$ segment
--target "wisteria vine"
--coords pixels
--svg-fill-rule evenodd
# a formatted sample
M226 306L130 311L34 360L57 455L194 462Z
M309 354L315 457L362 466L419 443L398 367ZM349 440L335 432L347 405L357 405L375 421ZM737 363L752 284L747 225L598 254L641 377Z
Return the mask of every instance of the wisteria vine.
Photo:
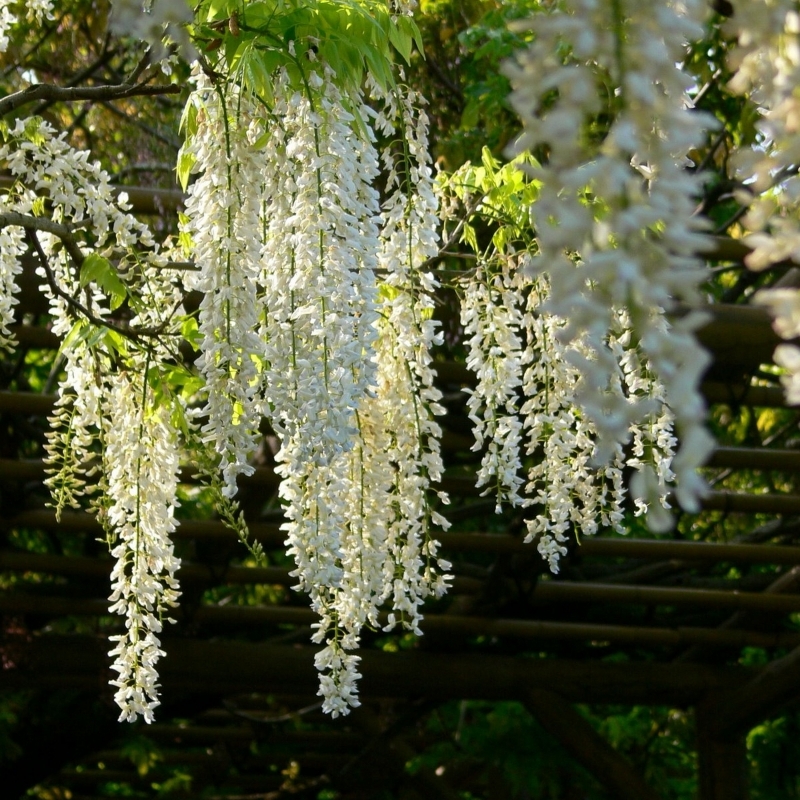
M118 3L116 21L132 18L132 33L160 41L165 27L196 48L178 172L188 191L179 252L165 252L114 191L107 174L46 122L32 117L4 127L0 160L14 181L0 198L0 346L12 348L18 279L26 253L35 255L61 351L59 395L46 448L55 509L90 505L104 525L114 560L110 611L124 618L124 632L112 636L120 719L151 721L158 702L159 636L181 592L172 541L181 465L194 456L225 517L244 528L235 506L239 477L252 473L265 419L280 442L275 457L291 573L319 616L313 632L323 708L335 717L358 705L359 647L364 629L421 631L423 603L447 592L451 566L440 557L436 531L447 530L440 419L445 412L434 355L444 339L435 311L443 237L467 243L473 259L451 282L460 299L466 364L476 378L465 402L481 458L476 486L495 499L498 512L512 505L553 573L572 540L606 528L624 532L626 512L645 517L653 531L669 529L673 494L684 509L697 510L705 486L696 471L711 450L698 384L709 358L693 337L703 314L668 320L677 303L702 305L700 252L708 241L693 208L703 178L686 169L685 158L715 124L685 104L688 77L680 66L688 42L702 35L704 1L660 2L645 10L631 0L563 0L527 21L534 43L506 67L523 130L504 166L490 156L447 177L434 174L424 100L402 72L418 37L411 2L309 5L307 28L253 6L202 2L190 29L187 5L163 3L143 21L139 2ZM737 91L755 91L768 112L764 136L773 146L742 166L759 188L796 162L795 99L797 15L779 1L769 16L738 17ZM754 203L748 216L755 268L795 252L797 233L787 194ZM51 18L52 2L0 3L0 52L19 25ZM799 330L796 294L766 294L788 336ZM800 356L786 349L782 360L797 379ZM188 291L202 295L197 313L182 307ZM491 235L479 237L471 223L483 218ZM341 10L355 44L347 49ZM185 358L187 341L199 351L195 361ZM191 270L173 269L175 261L192 260Z

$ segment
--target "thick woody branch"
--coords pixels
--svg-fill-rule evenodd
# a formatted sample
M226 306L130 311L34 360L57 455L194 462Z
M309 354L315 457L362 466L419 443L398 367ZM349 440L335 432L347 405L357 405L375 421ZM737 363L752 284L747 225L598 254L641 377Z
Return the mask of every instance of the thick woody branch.
M745 737L741 735L721 739L717 734L716 717L719 710L719 699L713 692L696 707L696 730L698 765L699 800L747 800L747 751ZM743 691L735 699L729 698L723 702L733 707L746 695Z
M5 115L18 108L32 102L41 101L62 102L89 101L105 101L140 96L154 96L168 94L180 94L181 86L170 84L136 84L106 85L87 87L61 87L49 84L36 84L28 88L7 96L0 101L0 116Z

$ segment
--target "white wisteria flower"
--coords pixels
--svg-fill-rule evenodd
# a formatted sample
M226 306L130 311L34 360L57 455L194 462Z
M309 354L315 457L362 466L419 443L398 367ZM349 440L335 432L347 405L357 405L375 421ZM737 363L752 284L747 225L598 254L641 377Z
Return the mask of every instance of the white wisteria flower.
M124 372L110 378L106 401L103 457L109 503L106 512L115 536L111 552L116 560L111 576L112 588L110 612L125 617L126 632L109 638L116 644L109 654L116 657L112 667L119 675L111 683L118 688L114 698L121 710L120 720L134 721L139 715L148 723L153 721L153 709L159 705L156 663L164 653L158 638L170 609L176 607L180 592L175 574L179 566L169 536L176 526L174 515L179 467L178 437L170 421L170 410L167 406L155 407L150 403L146 373L144 369L135 382Z
M738 177L747 188L739 193L739 199L748 209L741 222L748 233L744 240L753 250L744 261L753 270L763 270L778 261L800 259L800 224L797 217L800 204L800 178L796 172L800 156L800 102L796 90L800 74L800 14L795 3L788 0L774 0L770 2L736 3L733 17L726 22L726 31L737 39L737 45L730 54L730 66L736 71L728 87L738 93L748 95L762 113L757 125L761 135L756 145L737 154ZM800 311L800 292L794 287L758 291L754 301L770 308L777 334L787 339L797 336ZM795 345L779 345L774 354L775 363L787 370L782 380L789 403L800 403L800 363Z
M523 485L521 456L522 448L522 424L519 414L518 394L522 385L523 365L522 316L517 293L518 283L513 273L514 268L508 258L499 274L492 275L488 267L480 265L466 278L461 306L461 321L468 343L467 367L474 372L478 380L467 401L468 416L473 423L474 444L472 448L476 452L486 447L477 478L477 487L488 486L483 494L495 493L498 513L504 501L516 506L522 503L520 492Z
M236 476L254 472L249 460L259 443L261 368L264 358L264 345L258 334L260 307L257 281L260 275L261 239L261 190L259 153L252 145L252 130L261 130L253 117L252 97L232 90L228 97L200 74L196 78L198 86L190 101L203 113L188 153L193 157L197 177L188 191L184 229L191 237L191 256L199 269L186 277L185 288L202 292L198 326L202 337L198 366L204 378L207 398L202 414L207 418L202 428L203 439L218 453L224 482L223 494L230 499L237 492Z
M15 5L15 0L0 0L0 54L7 51L10 41L9 35L13 27L18 21L17 16L11 11L11 7Z
M646 15L630 0L570 0L536 16L528 25L535 27L536 40L507 70L514 86L512 102L525 124L514 151L547 147L547 162L531 168L531 175L540 182L540 196L531 209L539 251L530 260L533 272L550 276L549 296L545 310L567 321L563 339L584 341L586 354L574 353L573 362L582 372L577 400L598 429L598 459L614 459L617 446L630 441L632 423L647 418L654 409L648 398L631 401L613 387L619 364L607 345L617 308L628 308L632 332L665 392L682 445L672 465L679 501L686 510L697 510L705 486L696 471L710 453L713 441L703 426L704 406L698 383L709 359L692 334L704 318L693 314L670 326L663 317L677 301L697 305L703 301L697 287L704 273L698 256L705 243L701 222L693 214L701 179L684 168L685 153L702 142L707 130L715 124L709 116L686 107L684 98L691 79L676 66L683 59L687 42L701 35L707 7L701 0L678 4L658 3ZM586 129L602 110L598 69L615 84L615 113L604 137L586 135ZM658 503L655 480L636 486L648 492L645 503ZM595 214L585 200L587 189L602 212ZM566 44L572 56L563 61ZM663 514L653 524L662 528Z

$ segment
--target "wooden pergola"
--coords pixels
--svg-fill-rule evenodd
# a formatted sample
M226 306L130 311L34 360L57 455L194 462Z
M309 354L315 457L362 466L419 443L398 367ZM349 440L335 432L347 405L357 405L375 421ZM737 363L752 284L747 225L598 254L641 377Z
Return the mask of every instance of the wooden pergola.
M309 626L316 618L291 588L290 568L276 555L269 567L246 566L236 535L216 520L185 520L177 531L184 596L160 663L164 720L140 731L162 745L162 764L185 765L195 777L192 792L219 798L313 796L327 786L346 798L373 798L381 787L401 797L455 798L463 787L458 778L423 768L410 775L404 766L429 743L414 725L420 717L450 699L520 701L551 736L603 785L611 799L656 800L661 795L575 711L574 704L662 705L695 709L700 800L747 799L745 736L758 723L789 708L800 692L800 551L800 495L787 490L800 468L800 450L771 447L718 447L708 467L726 471L767 471L781 476L782 492L711 491L701 512L720 516L715 540L596 537L572 545L558 577L549 574L533 546L523 544L518 519L499 530L492 503L479 496L470 477L477 456L470 453L462 390L472 379L462 365L444 361L436 366L449 409L443 446L449 468L442 487L453 496L453 530L441 536L444 556L455 564L451 595L427 613L420 642L404 652L387 652L369 636L362 653L361 708L345 719L327 720L319 714ZM87 513L65 513L59 521L47 506L40 444L55 397L48 391L0 390L0 492L2 496L0 690L32 690L81 699L68 729L31 722L30 739L41 743L14 762L2 781L11 798L42 782L53 788L53 797L96 798L111 780L146 792L151 778L137 771L117 744L125 728L116 724L108 680L108 578L111 566L97 521ZM780 387L752 379L778 342L763 309L737 305L710 307L713 319L700 333L715 358L703 389L710 405L786 408ZM10 364L4 385L24 386L25 358L59 347L47 324L32 261L27 264L20 299L17 362ZM283 544L274 473L267 459L240 486L252 535L272 554ZM178 192L126 189L138 212L148 215L180 204ZM719 240L713 259L740 261L747 250L738 242ZM763 667L740 665L743 648L760 648L772 659ZM730 515L746 533L730 537L723 532ZM249 604L224 600L249 591ZM191 465L186 465L184 480L193 481Z

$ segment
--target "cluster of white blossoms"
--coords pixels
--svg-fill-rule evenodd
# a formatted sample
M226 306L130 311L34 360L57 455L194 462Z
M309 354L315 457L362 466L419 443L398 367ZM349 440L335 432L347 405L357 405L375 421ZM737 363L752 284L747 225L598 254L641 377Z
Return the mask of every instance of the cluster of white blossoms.
M116 645L109 654L116 657L112 669L119 673L111 683L118 688L114 698L121 710L120 720L134 721L140 714L147 723L153 722L153 709L159 705L156 663L163 654L158 637L170 608L176 607L180 592L175 574L180 563L174 554L170 536L177 524L174 517L179 467L179 437L170 420L171 410L168 406L154 404L145 368L132 376L124 372L109 377L104 400L104 466L107 524L116 532L111 554L116 560L111 576L112 590L110 611L125 617L126 632L109 637Z
M192 238L191 255L199 269L186 283L204 293L198 322L203 338L198 362L208 389L202 434L217 449L225 478L224 494L234 496L237 475L252 470L248 463L259 440L259 420L264 415L280 440L276 469L286 512L286 546L296 562L297 589L307 592L320 619L312 639L325 645L316 658L325 710L337 716L356 706L357 648L363 626L380 627L379 608L391 605L387 629L398 622L419 633L420 606L427 596L445 591L447 563L439 561L431 525L445 522L432 508L428 487L441 477L440 429L432 417L440 412L430 349L439 339L431 314L435 282L420 266L438 251L436 202L427 146L427 120L410 91L382 92L372 86L377 112L355 93L344 98L331 70L310 52L302 86L293 85L285 69L272 77L273 103L267 115L242 89L214 87L200 74L192 102L198 107L197 130L189 147L197 177L189 192L185 230ZM401 140L383 153L389 195L382 210L374 184L381 168L371 126Z
M14 310L17 300L14 296L17 290L16 281L17 277L22 271L21 257L25 252L27 248L23 229L17 226L5 226L0 231L0 349L12 349L15 345L15 340L9 328L14 322ZM0 202L0 215L10 206L7 197L1 197ZM13 210L19 209L18 204Z
M618 529L622 520L625 491L622 480L623 455L621 446L616 444L612 457L599 465L596 460L598 433L591 417L585 415L575 401L582 375L569 356L587 352L584 336L566 343L562 337L566 324L562 319L545 311L549 290L547 279L541 276L529 283L523 324L526 342L522 413L524 417L526 453L533 461L527 472L526 505L535 507L536 516L526 518L526 541L536 541L538 550L554 572L558 572L559 558L567 553L565 545L573 528L577 536L595 534L601 526Z
M6 52L10 41L9 35L13 27L20 23L19 11L24 7L25 13L24 19L29 23L42 24L44 20L54 20L53 6L54 0L0 0L0 53Z
M181 238L194 265L179 282L146 228L129 214L123 195L115 196L106 173L41 121L18 122L0 148L0 160L18 183L0 203L0 344L8 343L20 257L27 246L39 256L55 334L65 338L60 396L47 447L54 503L59 511L89 497L107 531L114 558L112 611L125 617L125 632L113 637L120 718L152 720L158 701L159 634L179 594L172 543L182 438L187 435L214 454L223 478L214 484L229 509L240 476L250 474L265 417L281 443L276 457L288 552L295 560L294 576L320 617L311 640L323 646L316 658L324 710L337 717L357 705L358 648L363 628L420 630L422 604L447 590L449 563L439 558L435 531L449 526L437 509L449 499L435 488L444 470L440 447L442 394L435 384L434 349L443 339L433 311L438 281L428 267L440 255L439 214L422 97L386 75L341 77L325 63L322 38L296 53L291 43L262 77L270 90L257 98L244 84L244 55L231 76L196 69L180 172L194 162ZM681 506L695 509L704 486L694 471L710 450L697 383L708 359L693 337L699 315L668 324L664 316L677 300L697 304L701 234L691 214L698 183L681 160L703 137L709 120L683 106L688 80L676 65L704 17L704 0L658 3L645 13L631 0L567 0L536 16L534 44L509 71L516 88L512 99L526 126L517 147L543 157L532 169L539 195L531 210L536 239L532 252L506 250L480 259L463 281L467 363L479 379L467 405L482 456L478 485L525 512L528 534L555 573L569 534L621 526L624 500L623 467L631 467L633 507L658 531L670 525L668 494L674 483ZM154 42L192 16L184 0L119 0L114 7L117 23ZM169 377L184 364L177 343L192 327L181 307L186 290L200 291L198 371L203 383L190 411ZM0 50L7 45L16 6L0 0ZM391 2L387 18L407 24L414 2ZM32 20L48 16L50 0L27 4ZM613 85L608 122L597 89ZM526 203L525 234L515 238L531 241ZM87 487L98 473L99 492Z
M53 5L55 0L25 0L26 17L29 22L34 22L40 24L45 20L54 20Z
M376 568L370 535L380 539L381 529L367 531L353 510L354 492L362 488L357 507L368 513L381 484L363 486L370 463L363 463L366 430L359 428L359 410L375 380L374 346L377 298L378 196L372 184L379 170L373 142L358 135L328 68L316 63L308 78L311 96L290 88L284 75L278 81L283 92L274 110L282 120L267 147L268 170L264 187L266 227L263 266L267 308L264 331L268 367L265 410L281 440L277 471L282 476L280 495L286 503L286 543L296 562L297 588L310 594L312 608L321 616L312 640L326 645L316 658L325 710L337 716L358 703L355 692L358 657L344 653L357 647L361 628L366 621L375 626L374 588L369 586ZM360 98L352 98L355 108L362 112Z
M158 705L155 663L161 654L157 637L165 608L173 606L179 593L175 573L178 567L169 538L174 526L179 440L171 422L172 407L155 403L148 366L170 362L169 335L177 333L171 323L181 311L181 291L171 280L148 228L128 213L124 195L115 196L107 174L83 152L76 151L43 120L18 121L0 150L0 160L10 171L16 183L3 200L2 213L13 214L19 224L3 228L5 276L14 276L12 260L25 243L40 259L37 273L45 280L40 289L49 298L53 332L68 341L61 351L63 375L48 441L49 484L57 510L77 505L93 491L87 485L89 478L99 474L102 495L92 500L108 533L111 552L116 561L112 574L111 612L124 616L126 632L113 637L117 694L123 720L141 715L151 722L153 708ZM114 321L113 311L128 297L136 311L124 328ZM44 220L33 212L43 200L49 204L50 216ZM13 296L13 286L4 286L4 298ZM125 369L114 369L114 362L126 363Z
M663 319L677 301L700 304L701 261L696 257L706 242L692 213L701 183L685 166L685 153L702 142L712 120L686 107L685 95L692 79L676 66L685 56L687 42L701 35L707 4L702 0L657 4L645 11L631 0L570 0L533 19L534 43L507 70L513 84L512 103L526 126L514 149L529 150L543 161L530 172L541 184L539 197L531 209L538 249L531 261L532 272L549 275L550 292L545 311L568 321L561 337L585 342L585 355L573 349L568 356L582 375L576 399L595 424L598 434L596 459L610 462L618 444L630 441L632 425L649 417L657 408L652 398L631 399L614 390L612 383L619 366L607 340L616 323L616 309L628 308L632 337L663 384L682 444L673 462L678 500L686 510L697 510L705 486L695 471L708 456L713 442L703 426L704 404L697 385L709 359L692 334L704 317L693 313L669 325ZM640 480L633 489L644 503L658 503L657 481ZM604 134L597 131L601 114L610 100L611 119ZM614 93L608 100L609 80Z
M797 95L797 86L800 79L800 12L792 0L736 2L734 15L726 22L725 29L737 42L730 56L730 66L736 73L728 85L734 92L748 96L762 112L757 125L760 135L757 146L736 153L737 175L747 188L740 191L739 201L749 207L741 223L749 232L744 241L753 249L746 259L747 266L754 270L762 270L777 262L789 259L800 261L800 223L797 216L800 203L800 178L797 173L800 160L800 99ZM760 291L754 299L770 309L777 332L786 340L800 335L800 292L795 288L779 288ZM787 371L782 379L789 403L800 404L800 348L792 344L781 344L775 350L774 361Z
M521 455L522 449L522 422L520 418L518 397L522 386L525 357L522 332L523 319L518 292L519 280L511 258L503 259L497 274L492 274L485 264L479 263L473 275L465 282L461 306L461 320L468 347L466 365L477 376L477 386L468 393L467 408L475 439L472 450L478 452L485 448L477 478L477 488L487 486L483 495L493 493L497 500L497 512L501 512L503 501L515 506L523 503L520 491L523 486Z
M377 352L378 371L377 414L382 415L391 434L387 455L396 468L390 515L387 521L387 557L384 563L384 574L395 611L389 615L388 630L398 622L419 634L420 606L429 595L440 597L447 589L449 563L437 557L438 543L433 535L434 526L446 530L450 523L433 508L432 485L440 481L443 471L440 442L441 429L435 417L444 414L441 391L435 385L432 348L443 342L438 321L433 319L434 292L439 283L425 265L439 252L438 209L428 147L428 118L422 106L425 99L408 87L401 86L393 93L383 94L373 85L373 97L383 101L383 109L376 118L375 127L387 136L393 126L404 132L403 147L399 153L388 145L381 155L387 174L387 199L384 204L379 263L384 272ZM442 505L450 502L445 492L435 493Z
M10 10L15 3L15 0L0 0L0 54L7 51L10 41L9 35L12 28L18 21L17 16Z
M576 401L583 377L575 359L592 357L584 335L566 339L567 321L547 311L549 288L546 276L531 276L526 256L496 259L497 272L489 278L490 270L483 264L465 278L461 317L468 343L467 366L476 373L477 383L467 402L476 440L475 450L485 449L477 484L489 486L483 493L496 495L498 513L504 503L533 509L535 514L526 514L527 542L533 541L555 574L573 530L577 537L594 534L602 527L623 532L626 491L622 471L627 466L635 471L632 481L635 515L648 514L648 523L657 531L671 527L669 496L674 475L670 466L675 452L672 414L666 405L664 388L655 378L633 337L627 312L616 312L606 343L617 365L608 385L619 403L653 402L655 411L631 423L629 453L616 441L611 457L599 463L596 455L600 435L592 417L584 412Z
M201 84L189 102L197 105L203 121L188 151L194 158L198 176L187 195L185 231L192 237L192 255L197 271L186 274L184 287L203 293L199 313L199 328L202 338L197 365L203 377L207 398L203 412L202 438L219 454L226 497L236 494L236 475L253 473L249 461L260 440L258 432L261 416L260 388L263 345L257 332L261 315L256 281L260 278L261 233L260 162L251 141L253 129L251 101L244 94L232 93L227 99L199 76Z

